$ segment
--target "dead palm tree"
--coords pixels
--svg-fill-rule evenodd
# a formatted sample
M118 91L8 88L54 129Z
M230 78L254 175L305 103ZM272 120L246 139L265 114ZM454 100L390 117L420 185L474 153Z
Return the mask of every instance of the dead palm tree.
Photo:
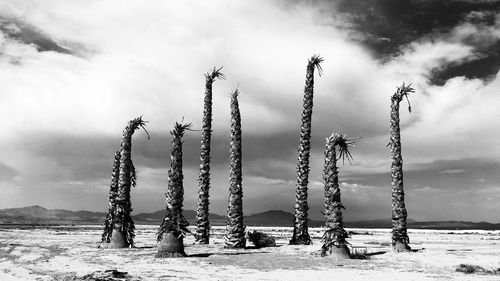
M117 191L113 201L114 205L114 211L112 216L112 232L109 239L111 243L111 247L117 248L134 247L135 227L134 223L130 215L132 211L130 196L131 187L136 185L136 172L131 158L132 140L132 135L137 129L142 128L146 131L149 140L149 135L144 126L147 121L142 120L142 116L130 121L124 130L120 148L118 180L117 185ZM114 176L112 181L117 180ZM113 189L115 187L112 182Z
M242 188L242 154L241 131L241 120L238 101L238 90L236 89L231 95L231 130L230 134L231 138L230 147L230 182L227 215L227 220L225 240L225 247L230 248L244 248L246 244L245 235L245 228L243 224L243 212L242 199L243 195Z
M339 134L335 133L326 139L325 160L323 175L325 187L325 211L324 215L326 223L326 230L323 236L322 256L331 255L341 258L349 258L350 256L346 240L348 234L345 230L343 224L342 209L346 209L341 202L341 192L339 187L337 161L342 158L343 162L346 158L349 162L352 157L349 151L350 147L354 146L354 138L347 138L345 134ZM336 148L340 151L337 157Z
M310 141L311 135L311 128L313 101L314 83L314 70L317 69L320 76L322 72L321 63L324 59L318 55L314 55L309 59L307 67L305 86L304 90L303 107L301 122L302 122L300 136L300 140L298 152L297 175L296 203L294 207L295 210L293 235L290 244L302 244L306 245L312 243L308 232L307 220L308 210L307 196L308 198L309 166L309 161L311 145Z
M392 241L393 249L397 252L406 251L410 250L409 243L409 238L407 234L407 213L404 200L403 177L403 163L401 147L400 125L399 110L399 105L403 98L407 99L409 106L409 112L411 112L411 107L408 98L408 94L413 93L414 89L410 85L406 85L403 83L391 97L390 133L390 150L392 163L391 167L392 185L392 223L393 227L392 234Z
M168 186L166 196L166 214L157 233L158 251L155 257L159 258L174 257L182 257L186 256L184 250L183 239L187 231L188 223L182 214L183 210L183 200L184 194L183 183L182 142L182 138L186 130L190 128L191 124L181 124L176 122L172 131L170 132L173 137L171 144L171 166L168 172Z
M205 84L204 111L203 113L202 128L200 164L200 172L198 181L199 185L198 192L199 196L196 217L196 221L197 227L195 235L196 243L203 244L209 244L209 238L210 227L209 218L209 199L210 177L210 162L211 158L210 153L210 148L212 129L212 85L215 79L224 79L225 77L221 71L222 67L218 69L214 68L211 73L206 73L205 76L206 83Z
M113 226L115 207L115 198L117 197L118 189L119 166L120 162L120 152L121 151L117 150L114 156L114 161L112 169L111 177L111 181L109 195L109 203L108 212L105 219L104 225L104 229L101 240L102 243L109 243L111 238Z

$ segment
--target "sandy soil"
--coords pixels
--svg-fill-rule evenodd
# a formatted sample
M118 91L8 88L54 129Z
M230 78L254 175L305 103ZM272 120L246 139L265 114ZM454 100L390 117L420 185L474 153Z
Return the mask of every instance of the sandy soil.
M236 250L224 249L222 243L223 227L217 227L213 229L212 245L192 245L193 237L185 239L187 258L177 259L155 259L156 245L155 236L156 226L137 226L136 249L98 249L101 230L100 226L59 226L55 227L28 229L0 229L0 280L74 280L95 271L114 269L128 272L131 276L147 280L327 280L339 278L346 280L500 280L500 275L455 272L456 267L461 263L478 265L491 270L500 268L500 231L454 231L410 230L411 246L415 249L423 249L414 253L392 253L390 249L390 229L347 229L356 232L349 240L354 247L365 249L370 253L379 253L366 260L351 260L337 261L319 255L322 230L318 228L310 229L314 244L309 246L292 246L287 244L291 233L291 228L259 228L249 227L248 230L257 229L277 237L277 247L269 248Z

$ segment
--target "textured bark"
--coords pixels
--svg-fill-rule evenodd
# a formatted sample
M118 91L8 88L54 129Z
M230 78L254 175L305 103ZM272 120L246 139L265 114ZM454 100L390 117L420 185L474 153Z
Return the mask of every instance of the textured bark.
M245 229L243 223L243 210L242 199L243 195L242 188L242 154L241 131L241 120L238 102L238 90L236 90L232 93L231 100L231 130L230 134L231 138L230 147L230 182L227 215L227 220L225 240L225 247L232 248L244 248L246 244L245 235Z
M199 195L197 208L196 219L197 228L195 235L195 242L199 244L208 244L209 242L210 229L209 214L209 200L210 178L210 159L211 161L210 151L212 128L212 86L215 79L224 79L224 75L220 72L221 68L217 69L214 68L212 72L205 74L206 82L205 86L204 109L202 123L201 151L200 156L200 172L198 182L198 195Z
M107 242L111 242L113 248L134 247L135 227L134 223L130 215L132 211L130 196L131 187L136 185L136 177L135 168L131 159L132 137L135 131L141 127L144 129L145 121L140 117L130 121L124 130L119 151L115 155L115 159L112 176L112 182L110 188L110 205L111 213L106 217L105 228L102 238ZM118 160L118 173L115 169Z
M321 70L320 63L324 60L320 57L315 55L309 59L307 67L303 104L303 109L301 121L302 122L298 152L296 197L293 234L290 244L310 244L311 240L308 232L308 228L307 224L308 220L308 211L309 207L307 202L308 192L309 173L310 169L309 163L311 144L310 145L312 113L313 105L314 77L314 71L316 67L321 76Z
M172 232L167 232L163 234L162 239L158 244L158 251L155 256L157 258L169 258L186 257L187 255L184 250L183 237L178 236Z
M333 255L339 258L349 257L349 251L346 245L346 239L348 235L344 228L343 222L342 211L345 208L341 202L341 192L339 187L337 161L336 147L339 147L340 157L349 156L348 147L353 145L352 141L339 134L333 134L326 139L325 160L323 174L325 194L325 211L324 213L326 230L323 236L322 256Z
M115 198L117 197L118 189L119 163L120 165L120 151L118 150L114 156L114 161L112 169L111 177L111 181L109 195L109 203L108 212L105 219L104 226L104 230L102 235L101 242L105 243L109 243L112 235L114 218L115 206Z
M183 185L182 138L186 129L190 128L190 124L186 125L175 123L174 129L170 132L173 137L171 145L171 166L168 172L168 186L166 194L166 214L157 233L158 249L156 257L180 257L185 256L183 242L183 238L188 231L187 228L188 224L183 215L183 200L184 192Z
M392 191L392 243L393 247L396 252L410 250L409 243L409 238L407 234L407 213L404 200L403 171L403 164L401 144L400 129L399 106L402 99L410 93L414 91L410 86L405 86L403 82L403 85L397 89L396 93L391 98L390 131L390 150L392 165L391 163Z

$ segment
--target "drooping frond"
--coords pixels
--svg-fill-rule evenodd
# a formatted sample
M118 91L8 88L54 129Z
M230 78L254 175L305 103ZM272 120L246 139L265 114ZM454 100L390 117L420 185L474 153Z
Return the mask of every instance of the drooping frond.
M222 80L226 79L225 74L224 75L221 71L223 67L218 68L218 70L215 66L212 71L205 74L206 80L212 82L216 79L220 79Z
M129 122L129 126L131 127L132 131L134 131L138 129L140 127L146 132L148 139L150 139L150 135L148 131L145 129L146 123L150 122L148 121L142 120L142 116L139 117L134 119L130 121Z
M411 105L408 96L410 93L414 93L415 91L415 89L413 88L411 83L407 85L403 82L401 86L397 88L396 93L394 93L393 98L400 102L402 101L403 97L405 97L408 103L408 109L411 114Z
M351 163L350 159L354 159L353 158L349 150L349 148L354 146L354 140L359 139L359 137L347 138L346 134L342 134L336 133L333 136L334 140L334 144L339 148L339 155L337 160L342 159L344 165L344 160L346 159Z
M157 242L161 242L164 233L171 232L177 237L185 237L187 233L191 233L188 228L189 224L185 218L182 213L179 213L177 217L172 210L166 208L166 213L164 218L156 234L157 236Z
M323 243L321 251L321 256L326 256L333 246L337 247L337 248L341 246L341 244L351 244L345 240L349 237L349 235L345 229L339 225L338 224L335 228L331 228L326 230L321 240Z
M318 71L318 75L321 76L323 71L321 65L321 64L324 60L324 58L320 57L319 54L315 54L310 58L309 63L313 65Z

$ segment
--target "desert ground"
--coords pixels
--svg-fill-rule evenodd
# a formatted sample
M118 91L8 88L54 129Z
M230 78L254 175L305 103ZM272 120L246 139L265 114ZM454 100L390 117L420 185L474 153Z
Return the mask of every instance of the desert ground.
M277 237L277 247L261 248L252 248L237 250L223 248L223 227L213 227L211 245L193 245L194 238L190 236L185 239L187 258L175 259L154 259L156 249L155 226L138 225L136 233L136 249L104 249L99 247L101 226L41 226L3 227L0 231L0 280L89 280L88 275L94 272L112 269L127 272L127 280L336 280L500 280L500 276L486 273L465 273L455 271L460 264L478 265L488 270L497 270L500 266L500 231L473 230L463 231L409 230L412 248L421 250L417 252L395 254L390 251L390 229L346 229L353 234L348 241L360 252L367 251L369 259L337 260L320 256L322 228L310 228L314 244L307 246L293 246L288 244L292 228L247 227L247 230L259 230Z

